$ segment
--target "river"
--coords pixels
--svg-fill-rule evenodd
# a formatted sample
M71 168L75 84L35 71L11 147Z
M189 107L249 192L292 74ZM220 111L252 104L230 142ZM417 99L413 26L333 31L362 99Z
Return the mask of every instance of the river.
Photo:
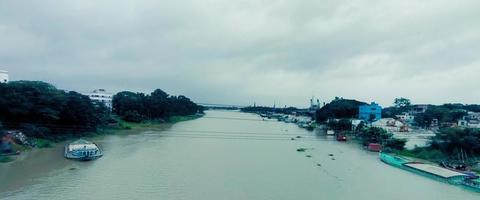
M82 199L114 199L118 200L147 199L192 200L284 200L300 199L377 200L415 199L430 200L480 200L480 194L413 174L387 165L379 161L376 153L366 152L354 143L341 143L325 136L317 136L313 133L296 127L295 125L272 121L262 121L260 117L251 114L229 111L208 111L204 118L178 123L163 131L154 130L130 135L112 135L94 139L104 148L104 157L92 162L79 162L62 159L61 148L54 148L43 152L43 166L26 166L27 160L18 161L8 167L0 166L0 177L4 177L0 185L9 190L0 190L0 199L46 199L51 200ZM25 181L12 181L16 176L24 177ZM297 152L297 148L307 148L307 152ZM19 173L19 167L26 170L27 175ZM303 137L295 140L289 139L297 136Z

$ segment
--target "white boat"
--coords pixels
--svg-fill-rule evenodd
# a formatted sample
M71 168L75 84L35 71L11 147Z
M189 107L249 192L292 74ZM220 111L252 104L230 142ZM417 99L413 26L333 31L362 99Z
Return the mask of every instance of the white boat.
M101 150L98 146L98 145L92 142L86 140L80 139L78 140L73 142L65 145L64 156L68 159L73 159L85 161L93 160L98 158L102 156L103 154Z

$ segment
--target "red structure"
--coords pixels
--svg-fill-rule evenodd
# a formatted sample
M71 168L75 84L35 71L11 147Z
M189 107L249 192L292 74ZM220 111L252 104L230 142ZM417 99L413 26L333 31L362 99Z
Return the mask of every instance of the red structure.
M339 134L336 136L336 140L339 141L343 142L347 141L347 137L345 135Z
M367 148L369 151L378 152L380 152L382 148L380 144L376 143L370 143Z

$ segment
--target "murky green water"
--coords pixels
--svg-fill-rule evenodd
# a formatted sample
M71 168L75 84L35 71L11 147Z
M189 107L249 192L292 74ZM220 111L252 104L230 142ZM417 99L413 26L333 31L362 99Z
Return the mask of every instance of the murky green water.
M354 144L339 143L324 136L316 136L291 124L261 121L254 115L236 112L210 111L205 118L176 124L167 132L152 131L135 135L121 136L108 136L97 141L104 147L105 157L92 162L62 161L60 167L55 168L44 176L30 180L17 190L0 193L0 199L121 199L224 200L290 200L294 199L389 200L401 199L444 200L461 200L480 199L480 194L425 178L384 164L378 160L377 154L364 151ZM298 140L289 140L297 134L305 138ZM306 152L297 152L296 148L311 148ZM9 168L0 168L5 174ZM60 152L50 156L62 156Z

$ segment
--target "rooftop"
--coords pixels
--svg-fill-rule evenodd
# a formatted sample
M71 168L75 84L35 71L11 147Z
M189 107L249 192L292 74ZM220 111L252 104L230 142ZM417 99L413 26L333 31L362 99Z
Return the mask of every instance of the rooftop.
M78 140L69 144L68 147L68 151L88 150L98 150L98 146L95 144L91 142L81 139L79 140Z
M450 178L458 176L466 176L465 174L454 171L444 168L428 164L418 163L409 163L404 165L406 166L417 169L418 170L433 174L444 178Z

